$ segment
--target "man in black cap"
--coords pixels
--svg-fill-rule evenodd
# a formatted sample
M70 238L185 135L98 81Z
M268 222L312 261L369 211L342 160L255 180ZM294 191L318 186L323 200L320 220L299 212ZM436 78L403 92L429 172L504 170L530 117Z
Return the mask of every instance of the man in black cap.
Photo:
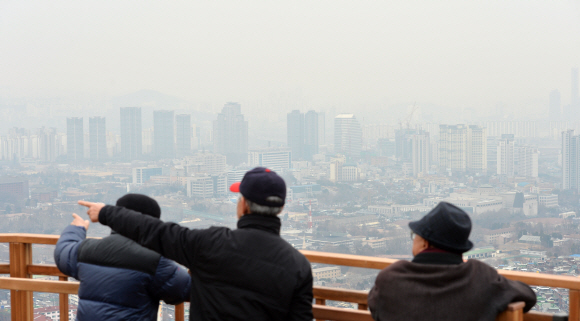
M55 262L60 271L79 280L79 301L76 320L100 321L131 320L135 321L156 320L159 307L159 301L163 300L170 304L178 304L190 298L191 279L186 269L125 237L115 233L101 239L86 239L89 222L73 213L74 220L62 233L56 245L54 254ZM138 218L151 217L159 218L161 213L158 203L150 197L139 194L127 194L117 200L116 205L120 208L130 209L141 213Z
M496 270L484 263L476 260L463 261L462 254L472 248L473 244L468 239L471 229L471 220L465 212L452 204L442 202L420 220L409 223L413 243L412 252L415 258L410 262L401 260L391 265L380 272L368 297L368 302L373 318L378 321L417 320L494 320L498 314L506 309L510 302L525 301L525 313L536 304L536 295L530 287L521 282L509 280L498 274Z
M238 228L234 230L224 227L213 227L201 230L191 230L173 223L166 223L154 218L142 219L140 214L123 208L96 203L78 201L82 205L87 206L90 220L110 226L113 230L189 268L192 278L190 320L312 320L312 281L311 266L305 257L279 236L281 223L277 215L281 212L285 202L286 186L281 177L269 169L258 167L247 172L241 182L232 184L230 191L242 193L237 205Z

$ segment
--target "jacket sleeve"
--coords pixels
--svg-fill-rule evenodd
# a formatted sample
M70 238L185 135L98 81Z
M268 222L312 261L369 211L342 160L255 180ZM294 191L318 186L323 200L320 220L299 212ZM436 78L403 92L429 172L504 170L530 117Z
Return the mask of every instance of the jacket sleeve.
M161 257L152 284L152 292L155 296L169 304L178 304L189 300L191 288L191 278L186 269L163 257Z
M519 281L509 280L502 276L499 277L503 279L502 285L504 288L503 292L506 297L506 301L508 301L508 303L521 301L525 302L524 312L528 312L536 303L537 298L535 293L528 285L524 283Z
M121 207L107 205L100 210L99 217L99 222L110 227L118 233L158 253L187 267L191 267L195 261L197 250L205 245L200 241L200 230L191 230L174 223L166 223L156 218L146 215Z
M78 279L77 263L78 261L78 248L82 241L86 239L86 231L84 227L69 225L63 231L56 245L54 253L54 260L59 270L63 273Z
M384 275L383 271L379 272L375 281L375 284L369 292L367 300L368 306L371 313L372 317L375 321L380 321L379 311L379 307L378 307L380 300L381 293L380 293L382 286L381 287L382 282L381 281Z
M298 286L295 291L291 303L290 312L288 320L293 321L301 320L302 321L309 321L313 320L312 306L313 300L313 281L311 269L309 262L308 264L305 278L302 278L302 282Z

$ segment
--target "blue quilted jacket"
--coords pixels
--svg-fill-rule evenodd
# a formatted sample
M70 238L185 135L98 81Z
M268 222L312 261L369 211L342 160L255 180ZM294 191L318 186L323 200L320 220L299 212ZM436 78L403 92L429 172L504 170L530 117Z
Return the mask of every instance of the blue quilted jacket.
M77 312L77 320L81 321L120 320L156 321L160 299L170 304L181 303L189 298L191 286L191 278L184 268L154 252L118 234L113 234L102 239L86 239L86 229L71 225L65 228L56 246L54 254L55 262L61 272L80 281L79 296L79 304Z

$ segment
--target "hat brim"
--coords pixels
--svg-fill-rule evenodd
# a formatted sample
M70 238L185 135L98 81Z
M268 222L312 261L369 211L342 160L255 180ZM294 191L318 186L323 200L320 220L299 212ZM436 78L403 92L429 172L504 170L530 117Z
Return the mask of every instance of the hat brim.
M231 185L229 188L230 191L235 193L239 193L240 191L240 186L241 182L237 182L232 184Z
M420 221L413 221L408 223L409 228L416 234L420 236L426 240L434 246L442 250L458 253L464 253L468 251L473 248L473 243L468 239L462 244L450 244L442 240L436 240L431 237L425 237L428 227L427 227Z

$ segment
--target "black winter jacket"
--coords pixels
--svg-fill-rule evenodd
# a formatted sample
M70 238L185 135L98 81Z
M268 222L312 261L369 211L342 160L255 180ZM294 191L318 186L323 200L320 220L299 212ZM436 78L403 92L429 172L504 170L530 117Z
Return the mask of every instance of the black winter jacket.
M110 226L113 230L189 268L192 278L190 320L312 320L312 279L311 266L305 257L279 236L281 223L278 217L251 214L243 216L238 222L238 229L234 230L223 227L214 227L198 230L191 230L173 223L165 223L159 220L121 207L106 206L100 211L99 220L102 224Z
M55 262L60 271L79 280L79 304L77 312L77 320L106 321L119 320L156 321L160 299L172 304L176 304L188 299L191 279L184 268L154 252L139 245L133 241L118 234L114 234L102 239L86 239L86 229L71 225L65 228L58 241L54 252Z

